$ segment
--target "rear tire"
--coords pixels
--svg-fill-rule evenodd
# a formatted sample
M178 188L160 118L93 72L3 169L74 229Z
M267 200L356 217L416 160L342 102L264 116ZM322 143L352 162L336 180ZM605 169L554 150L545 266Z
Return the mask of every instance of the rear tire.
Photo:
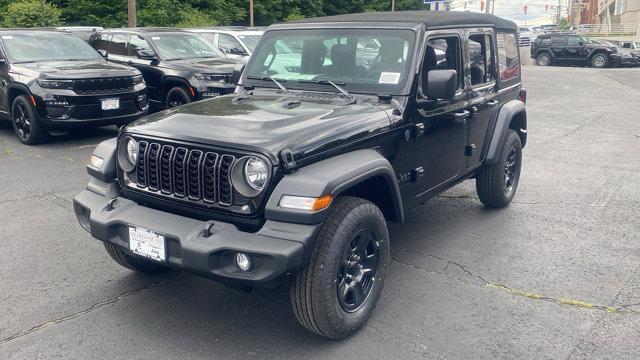
M383 287L389 260L389 239L385 219L380 209L367 200L351 197L337 198L333 209L321 228L309 263L298 273L290 290L290 297L293 310L298 322L309 331L328 338L341 339L351 335L365 324L375 307Z
M29 145L34 145L43 142L48 137L48 133L41 125L35 110L29 98L25 95L20 95L14 99L11 110L11 118L14 132L22 143Z
M127 253L118 247L112 244L104 242L104 246L107 252L115 262L126 268L137 272L149 274L160 273L168 270L168 268L159 264L146 259L127 254Z
M165 109L169 109L183 105L191 102L191 99L185 88L181 87L174 87L169 90L165 98Z
M536 57L536 64L539 66L548 66L552 64L552 59L549 53L545 52L541 53Z
M485 206L493 208L504 208L511 202L515 195L519 180L522 161L522 146L520 138L514 130L509 129L506 135L506 140L499 158L495 163L482 168L476 177L476 189L480 200Z
M600 53L594 55L591 59L591 63L592 67L597 68L604 68L608 66L609 62L609 58L606 54Z

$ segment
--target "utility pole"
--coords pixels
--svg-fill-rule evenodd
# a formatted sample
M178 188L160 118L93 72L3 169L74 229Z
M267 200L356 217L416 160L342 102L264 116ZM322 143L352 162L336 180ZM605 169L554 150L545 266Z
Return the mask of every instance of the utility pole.
M254 26L254 5L253 0L249 0L249 26L252 27Z
M391 11L394 12L395 10L395 0L391 0Z
M128 0L128 27L136 27L137 23L136 14L136 0Z
M41 26L44 27L45 27L45 0L41 0L40 2L41 6Z

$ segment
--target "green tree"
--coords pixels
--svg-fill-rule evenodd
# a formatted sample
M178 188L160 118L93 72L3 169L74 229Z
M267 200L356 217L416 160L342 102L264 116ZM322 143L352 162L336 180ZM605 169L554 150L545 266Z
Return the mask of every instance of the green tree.
M104 27L122 27L127 25L127 0L51 0L51 2L59 6L62 10L62 15L66 23L70 25L103 26Z
M44 2L44 10L40 0L19 0L8 5L6 9L3 21L4 26L9 27L26 27L49 26L53 26L60 25L62 12L58 7L48 2Z

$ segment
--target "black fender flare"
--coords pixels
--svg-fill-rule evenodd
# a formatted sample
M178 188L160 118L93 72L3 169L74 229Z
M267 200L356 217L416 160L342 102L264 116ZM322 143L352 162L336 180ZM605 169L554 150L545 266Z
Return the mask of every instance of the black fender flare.
M94 156L102 160L97 164L90 161L87 165L87 173L92 177L104 182L111 182L115 180L117 174L116 169L117 147L117 138L113 138L100 142L92 153L92 161Z
M7 84L7 88L5 94L5 99L9 113L11 112L11 108L13 105L11 101L10 96L13 91L17 90L24 93L28 96L30 96L31 92L29 88L25 85L20 83L12 83L14 82Z
M535 53L533 57L533 58L537 58L540 54L544 52L548 53L551 57L552 62L554 59L555 61L555 56L553 52L549 49L544 48L542 49L538 49Z
M386 158L376 151L371 149L353 151L323 160L301 168L293 173L284 176L278 183L268 199L265 210L265 219L272 220L305 224L318 224L324 221L328 215L332 207L316 212L283 208L278 205L283 195L310 197L320 197L324 195L331 195L335 198L356 185L376 177L382 180L391 202L391 216L394 221L402 222L404 218L404 213L400 191L393 167Z
M166 85L171 82L180 83L187 87L188 88L191 86L188 81L181 77L175 76L167 76L163 78L162 83L162 98L159 100L161 101L163 105L167 94L171 88ZM187 92L190 97L192 95L188 92Z
M512 100L502 105L498 113L494 129L489 144L485 160L485 164L491 164L496 162L499 157L506 138L506 134L515 116L524 113L524 127L521 129L513 129L520 133L520 130L526 130L526 111L525 104L519 100ZM523 146L526 142L526 132L520 135L524 137Z

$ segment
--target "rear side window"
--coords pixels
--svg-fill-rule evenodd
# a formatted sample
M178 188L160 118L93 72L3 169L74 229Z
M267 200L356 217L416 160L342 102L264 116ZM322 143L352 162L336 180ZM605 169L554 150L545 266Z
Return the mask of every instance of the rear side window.
M471 83L473 85L488 83L494 80L494 72L492 39L490 34L473 34L469 36L469 57L470 61L469 66L470 71Z
M106 33L94 33L89 40L89 44L94 48L97 50L107 50L107 46L110 36L110 34Z
M219 34L218 44L220 48L224 50L224 51L228 51L234 49L240 50L244 50L242 46L233 36L226 34Z
M516 36L513 34L497 33L498 57L501 81L507 81L516 78L520 76L520 63L518 47Z
M112 38L110 42L107 50L109 54L124 56L126 55L126 49L129 36L128 34L113 34Z
M566 45L567 41L566 42L566 37L558 36L560 37L554 37L553 40L553 45L558 45L562 46Z
M568 37L567 41L567 45L570 46L579 46L579 38L574 36L570 36L572 37Z

